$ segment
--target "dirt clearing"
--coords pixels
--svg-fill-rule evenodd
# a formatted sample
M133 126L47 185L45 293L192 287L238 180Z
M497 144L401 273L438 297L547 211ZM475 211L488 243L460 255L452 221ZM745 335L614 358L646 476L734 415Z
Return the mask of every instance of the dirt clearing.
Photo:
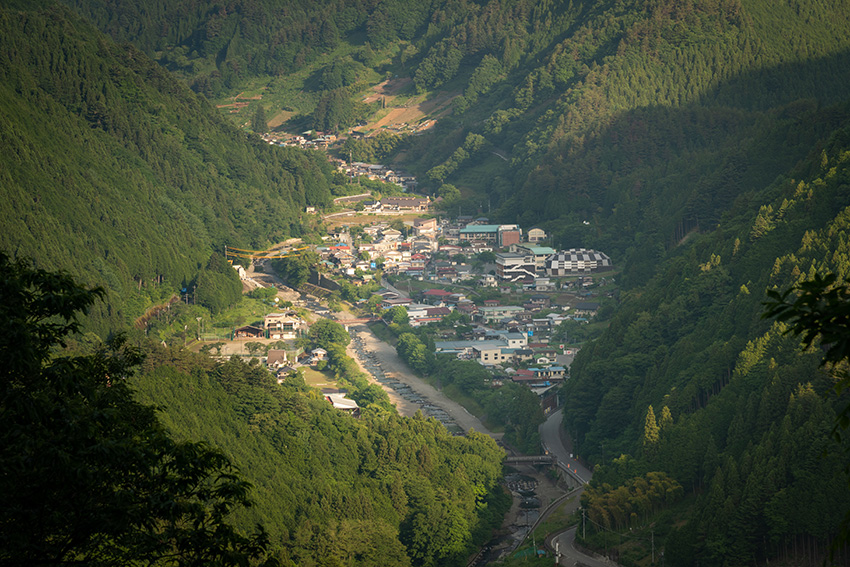
M402 103L398 102L398 94L411 84L411 79L405 79L395 79L381 83L372 88L373 93L364 98L363 102L368 103L383 100L385 109L378 113L378 117L363 127L363 131L374 131L382 129L387 129L397 131L422 131L433 126L437 118L441 117L450 111L452 100L460 93L440 93L427 101L423 95L411 97Z

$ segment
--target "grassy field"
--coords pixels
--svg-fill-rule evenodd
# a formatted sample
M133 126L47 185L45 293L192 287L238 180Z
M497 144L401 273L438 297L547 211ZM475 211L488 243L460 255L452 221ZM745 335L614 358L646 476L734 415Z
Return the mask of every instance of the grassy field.
M396 338L383 322L377 322L375 323L369 323L368 326L373 333L382 341L394 346L397 342Z
M279 77L258 77L244 82L240 93L212 101L218 108L240 127L247 127L258 106L262 105L271 131L294 134L310 128L310 116L323 92L319 79L323 69L336 60L344 60L353 56L357 58L360 48L344 42L336 49L327 53L295 72ZM374 54L374 60L359 67L357 82L353 87L357 91L351 98L376 107L376 111L366 118L366 124L358 130L369 132L387 129L398 131L421 127L432 127L436 119L443 117L450 111L452 100L461 92L416 93L409 78L387 80L388 75L375 72L376 65L390 65L397 51L397 46L390 46L383 51Z
M309 367L300 367L307 385L319 389L329 387L335 387L336 383L329 374L317 370Z

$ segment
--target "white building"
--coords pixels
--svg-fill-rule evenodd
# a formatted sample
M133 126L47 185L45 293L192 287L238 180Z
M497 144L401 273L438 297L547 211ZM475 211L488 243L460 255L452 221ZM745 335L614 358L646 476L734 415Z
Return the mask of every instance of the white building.
M536 271L533 254L507 253L496 253L496 274L499 279L510 281L532 280L536 275Z

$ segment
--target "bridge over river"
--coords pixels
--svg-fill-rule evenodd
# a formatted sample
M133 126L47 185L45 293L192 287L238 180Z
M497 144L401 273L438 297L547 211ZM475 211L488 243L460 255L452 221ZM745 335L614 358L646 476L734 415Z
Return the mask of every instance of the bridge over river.
M512 456L506 457L505 462L507 464L515 463L526 464L557 464L557 456L545 454L547 455L525 456Z

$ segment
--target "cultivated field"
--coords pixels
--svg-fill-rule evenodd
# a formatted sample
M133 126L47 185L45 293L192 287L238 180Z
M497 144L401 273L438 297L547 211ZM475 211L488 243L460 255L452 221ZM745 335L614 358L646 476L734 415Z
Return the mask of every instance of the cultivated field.
M449 112L451 107L451 102L457 94L441 93L427 101L424 94L403 99L399 94L407 88L413 82L408 78L385 81L373 87L372 93L363 98L363 102L370 103L383 99L385 109L377 113L361 130L367 132L374 132L380 129L415 132L425 130L434 126L437 119Z

